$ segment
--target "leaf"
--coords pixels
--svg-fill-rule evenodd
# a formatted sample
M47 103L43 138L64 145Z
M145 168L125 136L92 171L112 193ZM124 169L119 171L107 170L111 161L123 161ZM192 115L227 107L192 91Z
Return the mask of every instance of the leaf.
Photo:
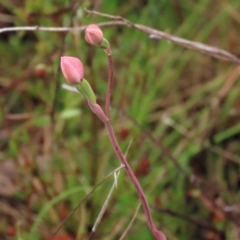
M64 119L69 119L80 115L81 114L81 110L79 109L68 109L66 110L61 112L60 117Z
M51 121L50 118L50 116L48 115L42 115L44 116L37 117L34 119L33 120L33 124L38 127L45 127L49 125Z
M10 140L8 144L9 149L9 153L11 157L16 157L18 154L18 148L16 144L13 140Z
M216 134L214 137L215 144L216 143L218 143L223 141L227 139L240 132L240 123L239 123L235 125L234 126L227 129L221 132Z

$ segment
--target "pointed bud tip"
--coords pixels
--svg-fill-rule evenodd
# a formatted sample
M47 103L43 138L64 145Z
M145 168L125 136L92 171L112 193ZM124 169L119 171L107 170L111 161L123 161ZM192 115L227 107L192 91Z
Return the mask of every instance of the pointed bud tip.
M84 74L84 67L82 63L78 58L69 56L62 56L61 59L61 69L64 76L67 81L72 84L76 84L80 83L83 78Z
M103 38L103 33L101 29L96 25L94 24L89 25L86 29L85 34L85 39L89 44L94 45L98 45L102 42Z

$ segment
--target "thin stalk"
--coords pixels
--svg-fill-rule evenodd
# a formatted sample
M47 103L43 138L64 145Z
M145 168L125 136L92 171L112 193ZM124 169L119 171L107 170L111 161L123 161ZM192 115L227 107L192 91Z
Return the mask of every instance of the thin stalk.
M94 112L105 125L111 144L117 156L121 162L124 166L127 174L135 187L139 196L144 209L147 220L148 226L150 230L157 240L166 240L166 238L164 234L156 228L153 222L149 205L148 204L147 200L142 188L132 170L128 162L120 148L116 138L115 135L110 119L106 116L101 107L97 104L95 104L88 100L88 103L93 112Z
M110 108L111 96L113 84L113 62L111 49L109 48L110 49L106 49L105 52L108 58L108 85L106 95L105 105L106 115L109 119L110 117Z

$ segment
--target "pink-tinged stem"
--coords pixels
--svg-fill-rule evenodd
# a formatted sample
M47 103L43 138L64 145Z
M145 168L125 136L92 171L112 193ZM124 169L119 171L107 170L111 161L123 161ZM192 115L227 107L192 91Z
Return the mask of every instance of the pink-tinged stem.
M110 141L115 152L121 162L125 167L126 172L129 177L134 185L141 200L146 216L148 225L150 230L153 234L157 240L166 240L166 238L164 234L156 228L153 222L149 206L145 195L142 189L142 188L133 172L125 157L120 148L115 136L111 122L107 116L105 114L99 105L93 103L88 100L88 103L93 112L100 118L105 125L105 126L107 130Z
M106 49L105 52L108 58L108 85L106 95L105 105L106 115L109 119L110 117L110 109L111 105L110 107L111 96L113 84L113 62L111 49Z

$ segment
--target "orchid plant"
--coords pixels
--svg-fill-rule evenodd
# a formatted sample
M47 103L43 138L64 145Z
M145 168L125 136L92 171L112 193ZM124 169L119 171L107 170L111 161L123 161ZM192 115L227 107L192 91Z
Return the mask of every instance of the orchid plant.
M63 74L65 78L70 84L74 84L78 90L87 100L89 106L94 114L103 122L105 126L112 146L115 152L121 163L124 167L126 172L132 183L136 189L142 204L146 217L148 226L154 237L158 240L166 240L165 235L159 230L158 230L154 224L148 202L143 190L132 170L125 156L120 148L113 129L110 116L110 111L111 95L113 83L113 66L112 53L109 42L104 38L102 30L95 24L91 24L86 28L85 35L85 39L89 44L101 47L105 52L108 58L108 63L109 67L108 72L108 85L106 94L105 105L105 112L97 102L95 95L88 81L84 79L84 67L82 63L78 58L70 56L65 56L61 57L61 69Z

